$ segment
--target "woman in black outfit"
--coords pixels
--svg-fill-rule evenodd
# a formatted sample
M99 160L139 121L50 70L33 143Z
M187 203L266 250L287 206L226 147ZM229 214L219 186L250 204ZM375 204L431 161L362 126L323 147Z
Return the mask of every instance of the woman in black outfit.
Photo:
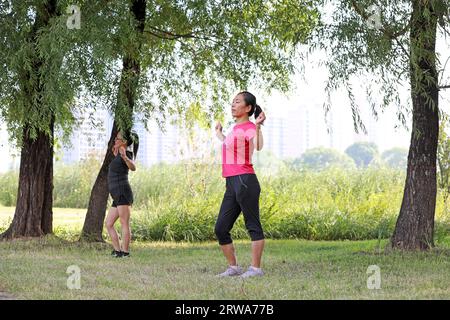
M113 148L114 158L109 166L108 177L108 188L113 200L112 206L109 211L105 223L105 225L111 238L114 249L111 254L116 257L129 257L129 245L131 237L131 232L129 223L130 217L130 210L133 203L133 193L128 180L128 174L129 170L136 171L136 166L134 162L138 149L138 137L136 133L130 132L124 136L121 131L116 136ZM119 238L114 226L117 219L120 219L122 234L122 246L120 245Z

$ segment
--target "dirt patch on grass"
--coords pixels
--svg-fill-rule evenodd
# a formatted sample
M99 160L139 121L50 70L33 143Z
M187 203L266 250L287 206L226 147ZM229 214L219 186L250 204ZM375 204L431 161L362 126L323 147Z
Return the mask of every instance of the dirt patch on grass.
M0 300L15 300L16 298L10 294L2 291L0 289Z

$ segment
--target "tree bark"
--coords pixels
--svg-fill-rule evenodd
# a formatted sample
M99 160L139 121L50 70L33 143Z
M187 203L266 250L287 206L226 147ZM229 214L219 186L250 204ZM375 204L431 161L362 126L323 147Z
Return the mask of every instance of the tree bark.
M106 212L107 203L109 195L107 181L107 177L109 165L113 158L112 148L118 131L118 116L116 111L116 116L108 144L108 148L103 162L95 183L91 192L88 208L81 235L80 240L84 241L99 242L103 242L102 230ZM123 59L123 66L117 102L117 107L124 107L128 116L132 117L135 101L135 97L141 71L139 53L141 47L140 43L132 45L130 50L125 53ZM131 5L130 9L136 22L136 32L142 35L144 30L145 22L146 0L134 0ZM119 114L123 117L123 112Z
M24 131L23 144L21 152L18 194L15 212L13 220L10 226L0 237L4 239L11 239L21 237L39 237L47 234L52 233L52 212L53 170L53 140L45 133L41 132L36 139L30 138L28 127Z
M403 199L398 219L391 240L390 247L395 249L410 250L425 250L434 246L433 238L436 197L437 192L436 169L437 148L439 131L438 96L438 75L436 69L435 52L437 21L432 5L432 1L414 0L411 20L410 43L410 66L411 94L413 110L413 121L410 146L408 157L407 171ZM429 10L430 14L426 15L425 10Z
M55 117L53 113L45 113L48 106L42 104L43 116L48 117L49 125L49 133L37 129L37 137L30 137L30 124L24 124L22 135L21 156L20 162L18 194L15 211L12 223L6 231L0 235L0 239L11 239L19 237L38 237L52 233L52 223L53 215L52 211L53 199L53 144ZM44 84L40 79L41 68L44 62L35 49L29 58L34 63L31 71L23 70L25 82L21 83L21 88L28 95L31 106L35 97L40 104ZM51 18L61 14L57 9L56 0L49 0L38 7L36 11L36 18L28 38L32 46L36 46L38 31L42 28L48 26ZM37 78L36 82L32 82L30 78ZM30 72L34 73L34 77L31 77Z

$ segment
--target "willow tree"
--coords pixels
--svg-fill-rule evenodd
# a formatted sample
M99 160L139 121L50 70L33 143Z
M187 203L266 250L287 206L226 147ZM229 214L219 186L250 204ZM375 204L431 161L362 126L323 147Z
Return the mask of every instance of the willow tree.
M121 56L122 62L122 69L116 95L117 97L115 104L109 105L109 109L115 114L114 120L104 159L91 192L88 208L81 235L81 240L96 241L102 241L102 231L108 197L107 176L109 164L114 158L112 151L114 140L119 130L126 130L131 129L133 122L133 114L141 71L141 63L142 59L141 54L145 24L146 8L147 0L134 0L128 3L124 2L128 7L121 8L123 15L128 23L119 28L114 42L118 45L118 52ZM113 8L107 7L102 10L106 15ZM114 63L114 56L111 56L107 63Z
M90 197L89 205L81 239L102 241L102 229L108 197L107 182L107 168L112 159L111 146L117 129L130 127L133 113L139 114L144 122L152 118L162 123L170 115L175 113L182 114L190 104L201 102L204 111L212 117L218 116L229 102L229 96L235 88L243 89L251 85L258 85L268 89L274 88L289 90L289 76L294 70L293 61L298 55L294 44L305 42L318 19L318 13L312 3L287 0L254 0L244 1L228 0L150 1L134 1L129 14L135 30L124 38L121 32L117 32L119 47L123 52L123 70L119 86L123 85L127 92L121 100L122 88L118 92L118 102L114 111L117 125L113 128L107 152Z
M7 124L12 143L21 149L18 195L13 221L8 229L0 237L11 238L23 236L41 236L52 232L53 162L53 146L55 130L61 130L68 136L76 120L73 113L76 106L75 101L83 85L93 90L105 88L100 71L104 70L100 59L96 61L91 57L93 39L99 39L99 33L104 34L100 28L108 25L111 18L97 14L105 1L85 2L84 22L92 27L80 31L75 24L68 23L77 14L76 10L68 10L73 1L49 0L23 1L12 1L0 0L0 114Z
M399 120L406 126L405 112L412 112L412 128L403 199L393 235L389 247L410 250L431 248L434 244L433 240L436 194L436 156L439 127L439 91L448 87L447 83L439 83L443 71L436 48L436 39L439 34L449 34L449 2L445 0L407 0L399 1L377 0L336 0L320 2L333 9L328 21L323 21L318 29L311 50L322 49L328 53L325 64L328 68L330 75L326 88L329 94L338 87L346 88L351 101L355 129L365 129L360 117L358 106L355 102L352 81L361 77L365 78L367 96L374 115L390 106L396 106ZM406 103L402 102L399 93L404 85L409 89L410 97ZM327 103L326 110L331 106Z

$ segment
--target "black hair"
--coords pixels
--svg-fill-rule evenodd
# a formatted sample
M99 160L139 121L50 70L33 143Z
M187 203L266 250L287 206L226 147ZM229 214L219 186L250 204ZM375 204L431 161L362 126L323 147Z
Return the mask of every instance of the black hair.
M255 119L263 112L261 108L256 102L256 97L251 93L247 91L243 91L239 93L239 94L243 95L246 105L250 105L251 106L251 110L248 113L249 117L253 115L254 114Z
M127 147L130 147L128 146L133 145L133 159L136 159L138 150L139 148L139 138L138 134L134 131L128 130L126 130L123 136L123 137L127 142Z

